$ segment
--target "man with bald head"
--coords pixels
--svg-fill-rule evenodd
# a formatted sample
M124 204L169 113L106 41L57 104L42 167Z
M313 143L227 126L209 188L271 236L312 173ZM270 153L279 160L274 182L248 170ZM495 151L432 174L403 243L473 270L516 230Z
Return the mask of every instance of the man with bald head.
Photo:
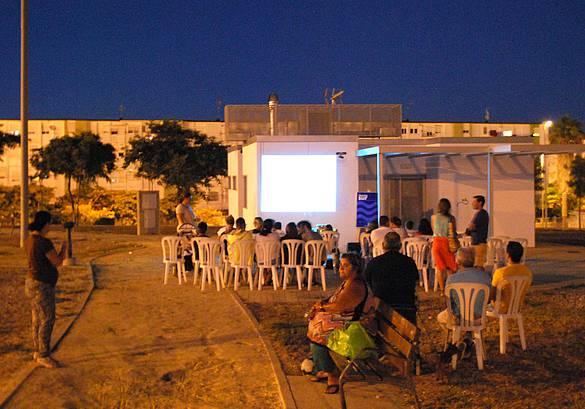
M458 283L484 284L489 287L491 283L490 275L480 268L474 267L475 257L475 252L473 247L462 247L457 251L456 260L458 267L457 273L451 275L447 278L446 285ZM442 327L446 328L447 324L455 321L453 316L449 316L448 310L446 309L437 315L437 320ZM475 311L475 317L480 317L482 313L482 309L484 297L490 296L487 294L479 293L476 300ZM459 307L457 304L458 297L452 297L453 302L452 307L454 314L458 315Z

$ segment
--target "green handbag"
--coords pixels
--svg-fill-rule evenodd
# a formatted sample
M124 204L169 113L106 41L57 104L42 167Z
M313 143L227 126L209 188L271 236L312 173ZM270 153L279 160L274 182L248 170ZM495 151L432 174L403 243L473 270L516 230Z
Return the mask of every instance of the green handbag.
M376 344L372 338L359 321L351 321L343 328L334 330L328 337L327 347L332 351L346 358L353 359L358 358L363 359L377 356Z

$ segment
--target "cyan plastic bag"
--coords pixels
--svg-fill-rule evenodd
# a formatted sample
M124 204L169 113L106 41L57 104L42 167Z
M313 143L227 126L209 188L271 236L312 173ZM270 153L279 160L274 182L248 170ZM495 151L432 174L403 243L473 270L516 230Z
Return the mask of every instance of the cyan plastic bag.
M376 356L376 345L374 341L359 321L351 321L344 328L334 330L328 337L327 347L331 350L347 358L352 359L359 358L363 359Z

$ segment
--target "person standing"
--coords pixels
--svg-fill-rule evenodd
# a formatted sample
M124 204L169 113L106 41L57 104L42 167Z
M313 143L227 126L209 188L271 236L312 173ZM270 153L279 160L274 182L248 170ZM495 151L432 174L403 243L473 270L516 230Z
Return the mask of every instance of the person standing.
M178 224L178 228L179 227L184 224L188 224L195 225L196 216L191 206L191 193L187 191L183 194L181 202L177 206L175 210Z
M51 240L46 237L50 229L51 215L45 211L39 211L34 215L34 220L28 227L30 234L25 243L25 248L28 260L28 270L25 285L25 293L30 301L32 312L33 359L40 365L49 368L56 368L60 366L58 362L51 357L51 337L55 319L55 289L58 279L58 267L62 265L68 247L64 241L58 254Z
M442 291L444 288L445 279L457 270L457 266L454 253L451 252L449 246L449 237L456 235L456 222L455 217L451 215L451 205L449 200L445 198L441 198L438 204L436 213L432 217L431 221L433 231L432 256L435 261L436 267L436 275L435 280L438 280L439 289Z
M465 233L471 236L471 243L475 251L475 256L474 267L479 268L483 268L486 261L487 240L489 228L489 213L484 209L485 201L485 197L481 195L475 195L471 203L473 208L476 212L468 226Z

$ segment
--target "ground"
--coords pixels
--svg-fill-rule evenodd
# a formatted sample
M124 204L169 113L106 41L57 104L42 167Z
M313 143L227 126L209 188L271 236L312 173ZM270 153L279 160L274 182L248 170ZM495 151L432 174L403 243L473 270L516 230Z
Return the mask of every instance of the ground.
M58 349L56 356L66 367L57 371L37 369L9 403L10 408L33 407L40 401L43 407L166 407L170 408L279 407L276 383L261 344L249 322L227 291L202 293L191 285L179 286L174 279L163 287L158 238L88 232L76 234L75 251L82 263L97 256L114 253L97 259L96 288L86 308ZM521 351L514 324L507 356L498 354L497 324L493 321L485 332L488 359L484 372L477 371L474 360L462 362L445 384L436 380L432 358L441 345L442 335L433 317L443 308L438 295L419 293L423 372L416 380L417 391L424 408L534 408L585 407L585 345L584 341L585 286L577 281L585 279L585 248L547 245L529 253L529 265L535 269L535 287L528 293L524 310L528 350ZM299 374L299 364L308 354L305 313L314 300L324 296L321 291L305 292L292 289L275 293L271 290L248 293L244 288L240 294L259 321L261 329L276 352L289 379ZM0 234L0 306L4 319L0 321L0 379L7 379L15 371L30 361L29 308L23 292L25 260L15 238L4 230ZM58 326L75 316L90 284L86 268L64 268L58 287ZM336 400L319 402L319 407L335 407ZM357 382L347 391L352 396L359 388ZM279 293L285 302L272 302ZM52 237L63 238L63 232L55 232ZM322 392L316 389L314 396L318 399ZM556 288L559 282L566 282L564 287Z
M431 292L427 295L419 289L419 304L418 322L421 329L422 376L415 378L417 393L424 408L544 408L585 407L585 343L582 338L585 331L585 283L552 289L564 280L585 279L585 268L582 262L585 249L559 246L544 246L537 251L531 251L529 261L535 268L535 285L527 295L523 312L528 346L527 352L521 350L515 324L511 324L511 341L506 355L499 355L498 325L492 320L484 334L488 357L484 371L477 370L475 358L461 362L456 371L449 374L447 384L436 380L434 360L436 352L441 348L443 336L436 322L436 316L444 307L443 302L437 294ZM281 361L287 375L300 375L300 363L309 353L306 337L307 322L303 315L309 308L313 301L278 303L264 302L256 296L247 303L258 319L263 332L271 342Z
M111 407L120 408L245 408L274 408L280 406L275 378L261 342L243 311L227 292L209 291L202 293L190 283L180 287L175 278L166 286L162 286L162 266L160 261L159 238L140 239L145 248L126 251L117 244L118 253L100 258L97 262L96 287L86 308L54 355L65 366L57 370L37 369L5 407L11 408L34 407L37 401L45 408ZM30 356L27 328L29 320L25 304L20 318L15 318L23 328L19 344L25 358ZM107 241L113 245L118 236L110 236ZM89 236L92 246L96 247L95 237Z

